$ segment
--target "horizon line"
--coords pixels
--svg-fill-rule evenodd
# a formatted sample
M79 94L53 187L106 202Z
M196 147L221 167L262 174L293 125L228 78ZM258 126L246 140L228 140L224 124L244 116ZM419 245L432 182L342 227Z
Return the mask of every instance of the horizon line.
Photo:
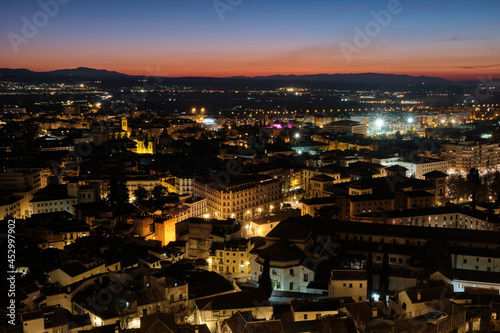
M321 73L295 74L291 73L285 74L279 73L263 75L255 75L251 76L245 75L218 76L214 75L210 76L186 75L180 76L157 76L164 78L213 78L228 79L241 77L242 78L261 78L276 76L298 76L331 75L351 75L374 74L386 75L405 76L416 78L436 78L446 80L451 82L472 81L480 81L482 76L480 75L476 75L476 79L451 79L440 76L427 75L423 74L419 75L388 73L373 72L343 73L338 72L334 73L327 73L323 72ZM83 66L79 66L74 68L63 68L47 70L34 70L23 67L16 68L2 67L0 69L17 70L27 70L36 73L42 73L58 71L70 70L85 69L110 72L125 75L132 77L150 77L154 75L140 74L128 74L124 72L102 68L96 68ZM492 77L493 80L500 80L500 78Z

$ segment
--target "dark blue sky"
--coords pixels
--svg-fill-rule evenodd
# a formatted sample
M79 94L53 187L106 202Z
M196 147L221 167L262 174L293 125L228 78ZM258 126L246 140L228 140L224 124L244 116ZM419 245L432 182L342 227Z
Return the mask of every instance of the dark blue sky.
M212 75L210 76L366 72L405 73L413 75L432 75L453 78L475 78L479 75L498 75L500 66L500 1L430 1L426 0L356 1L300 1L222 0L216 3L227 8L225 12L217 11L212 0L162 1L143 1L111 0L97 1L65 0L53 17L46 15L37 1L17 0L1 0L0 27L1 31L0 66L44 70L85 66L119 71L134 74L147 74L147 67L160 68L162 74L174 76L193 75ZM387 11L392 4L397 9L386 25L372 26L375 21L372 12ZM364 32L368 25L375 29L364 44L356 43L356 28ZM23 17L30 24L39 19L36 33L23 34Z

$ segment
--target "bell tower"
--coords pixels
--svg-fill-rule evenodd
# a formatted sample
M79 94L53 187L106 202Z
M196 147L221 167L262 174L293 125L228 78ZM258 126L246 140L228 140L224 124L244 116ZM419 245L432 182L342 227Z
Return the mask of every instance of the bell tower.
M122 117L121 120L121 125L122 131L128 132L128 121L126 117Z
M435 188L435 196L436 204L439 205L443 203L445 197L446 191L446 180L448 175L447 174L437 170L435 170L424 174L425 180L426 180L434 184Z

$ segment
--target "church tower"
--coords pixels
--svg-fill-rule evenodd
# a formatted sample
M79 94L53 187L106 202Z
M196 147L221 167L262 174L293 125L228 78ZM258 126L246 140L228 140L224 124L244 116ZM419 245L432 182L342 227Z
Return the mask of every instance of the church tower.
M126 117L122 117L121 120L121 125L122 131L128 132L128 122Z

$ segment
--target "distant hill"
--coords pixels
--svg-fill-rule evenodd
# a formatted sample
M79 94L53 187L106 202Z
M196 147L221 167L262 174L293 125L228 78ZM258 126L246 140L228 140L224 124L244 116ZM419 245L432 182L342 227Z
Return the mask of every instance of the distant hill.
M133 77L128 75L114 71L110 71L103 69L96 69L84 67L81 67L73 69L65 69L43 72L37 72L22 68L20 69L16 69L0 68L0 76L43 76L48 77L52 76L65 77L78 77L82 78L105 79L110 79L129 78Z
M273 80L300 81L311 81L339 82L348 83L377 84L419 84L444 85L453 84L453 82L442 78L423 76L415 77L415 76L391 74L367 73L361 73L359 74L323 74L301 75L275 75L267 76L245 77L240 76L238 77L230 77L239 79L248 78L246 79Z
M234 80L258 80L260 81L271 80L287 82L300 81L316 81L342 83L374 84L381 85L387 84L392 85L422 84L439 85L444 85L453 84L453 82L442 78L422 76L417 77L413 76L405 75L370 73L363 73L359 74L323 74L301 75L278 75L249 77L245 76L237 76L222 78L212 78L219 80L229 79ZM66 77L74 77L100 79L120 79L135 78L139 76L132 76L114 71L110 71L103 69L96 69L83 67L72 69L65 69L43 72L37 72L22 68L16 69L0 68L0 75L5 76L25 76ZM176 79L198 79L202 80L207 79L213 79L208 77L189 77Z

